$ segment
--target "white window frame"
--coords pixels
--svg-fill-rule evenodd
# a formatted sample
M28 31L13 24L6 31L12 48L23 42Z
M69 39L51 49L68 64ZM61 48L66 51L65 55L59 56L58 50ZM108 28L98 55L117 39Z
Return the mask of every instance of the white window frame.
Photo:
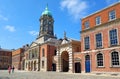
M95 20L96 24L96 25L100 25L101 23L101 17L99 16L97 16Z
M115 10L111 10L110 12L109 10L109 21L115 20L116 18L116 12ZM110 14L113 12L115 13L114 15L115 18L111 18L113 17L113 15Z
M103 48L103 34L101 33L96 33L94 38L95 40L95 47L98 48ZM102 40L102 46L101 47L97 47L96 36L97 34L101 34Z
M85 29L88 29L90 27L90 23L89 20L84 22Z
M90 36L85 36L84 39L84 48L85 50L89 50L90 48ZM89 37L89 49L86 49L85 40L86 37Z
M119 44L118 33L118 29L115 28L114 29L110 29L108 32L109 40L109 46L113 46L115 45L111 45L110 33L111 30L115 30L116 29L117 31L117 46Z
M110 52L110 67L120 67L120 52L116 50L114 50ZM112 52L118 52L119 60L119 65L112 65Z
M104 53L100 52L98 52L95 57L96 57L96 67L104 67ZM98 54L102 54L103 56L103 66L98 66L97 56Z

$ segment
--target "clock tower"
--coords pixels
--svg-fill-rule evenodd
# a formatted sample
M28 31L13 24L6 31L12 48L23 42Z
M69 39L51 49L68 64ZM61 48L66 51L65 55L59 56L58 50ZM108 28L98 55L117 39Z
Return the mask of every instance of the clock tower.
M45 9L42 13L42 15L39 20L40 22L40 29L38 39L40 39L40 38L44 40L45 41L50 38L56 38L54 35L54 20L51 13L48 8L48 4Z

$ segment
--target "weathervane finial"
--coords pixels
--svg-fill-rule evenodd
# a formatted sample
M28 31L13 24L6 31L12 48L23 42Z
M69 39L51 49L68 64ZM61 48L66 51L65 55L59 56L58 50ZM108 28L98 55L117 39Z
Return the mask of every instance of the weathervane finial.
M48 4L47 2L46 9L47 11L48 9Z
M64 30L64 39L66 39L66 32Z

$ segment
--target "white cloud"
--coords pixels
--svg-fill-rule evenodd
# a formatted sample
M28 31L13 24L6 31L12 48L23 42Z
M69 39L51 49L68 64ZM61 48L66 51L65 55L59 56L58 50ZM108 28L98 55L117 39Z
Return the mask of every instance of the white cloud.
M32 30L34 31L29 31L29 35L30 34L34 36L38 35L39 33L39 32Z
M120 1L120 0L105 0L108 5L114 3L118 1Z
M6 24L5 29L11 32L15 32L16 30L14 26L7 25Z
M61 6L61 8L62 10L66 8L68 10L69 14L73 16L75 19L79 19L85 15L85 11L88 7L88 5L86 1L82 0L62 0L60 4Z
M0 14L0 20L8 21L8 18Z

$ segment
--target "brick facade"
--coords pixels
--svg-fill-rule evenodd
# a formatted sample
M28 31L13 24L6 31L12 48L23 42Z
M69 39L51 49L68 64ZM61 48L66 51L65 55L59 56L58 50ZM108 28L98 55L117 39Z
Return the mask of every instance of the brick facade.
M12 51L12 66L16 67L14 68L20 70L21 70L21 64L23 63L21 63L24 51L24 49L23 48L19 48L19 49Z
M120 18L120 13L119 6L120 8L120 3L118 2L117 4L111 5L111 6L104 9L100 11L96 12L95 13L88 16L82 19L82 31L85 30L85 26L84 25L85 21L88 21L86 20L90 21L90 28L92 28L96 27L95 20L95 19L97 16L101 16L101 20L102 24L107 23L109 20L109 12L112 10L116 10L116 17L119 18Z
M41 59L41 62L44 61L45 64L45 67L42 67L42 63L41 63L41 70L45 70L45 71L52 71L52 63L54 62L52 60L53 60L53 57L56 49L56 47L48 44L41 45L41 49L40 49L40 59ZM43 54L43 49L44 49L44 56L42 54ZM46 68L45 68L46 67Z
M11 60L12 58L12 50L4 49L0 48L0 69L8 69L8 66L11 66L12 62Z
M82 19L82 23L81 40L81 52L83 56L81 59L82 61L82 71L85 72L86 72L86 68L87 64L85 67L86 62L85 60L85 56L88 55L90 56L90 72L120 72L120 64L118 65L117 63L117 66L113 66L112 64L114 57L112 60L112 52L116 52L118 53L119 63L120 61L120 39L119 41L120 37L120 13L119 6L120 8L120 4L119 2L117 3L112 5L102 10L97 12ZM115 29L117 31L117 35L116 33L117 39L117 44L113 46L110 43L111 36L110 35L110 31ZM97 43L96 42L97 38L96 40L96 34L99 34L97 33L101 33L102 41L102 47L98 48L96 46ZM102 66L98 66L98 60L97 56L99 53L102 54L103 58L103 64ZM114 19L110 21L109 18L109 12L111 11L114 10L115 12L115 19ZM89 37L89 44L90 48L86 50L85 47L85 37ZM97 25L95 23L95 18L98 16L102 17L101 18L101 24ZM86 29L84 23L87 21L89 21L89 28Z

